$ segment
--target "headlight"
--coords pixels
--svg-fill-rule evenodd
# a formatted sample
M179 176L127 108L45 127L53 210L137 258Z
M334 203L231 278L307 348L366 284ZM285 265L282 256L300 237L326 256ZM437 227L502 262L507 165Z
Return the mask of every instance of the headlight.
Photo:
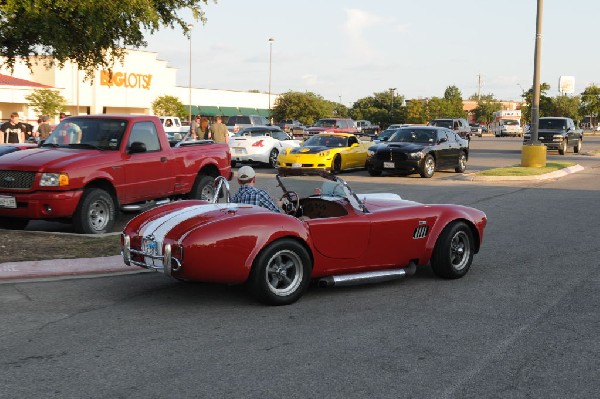
M562 139L563 137L563 135L561 134L557 134L553 135L553 138L558 139Z
M375 155L375 151L370 149L368 149L367 152L368 156L370 157Z
M319 156L324 157L328 156L330 155L330 151L328 149L327 151L323 151L318 154Z
M423 153L419 151L420 152L408 153L407 156L410 159L421 159L423 157Z
M40 180L40 186L44 187L48 187L67 186L69 183L69 179L67 174L63 173L43 173Z

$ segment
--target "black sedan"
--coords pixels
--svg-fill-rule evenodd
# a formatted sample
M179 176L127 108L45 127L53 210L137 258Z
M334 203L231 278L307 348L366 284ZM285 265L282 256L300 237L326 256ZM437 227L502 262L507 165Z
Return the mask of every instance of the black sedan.
M421 177L428 178L432 177L435 170L448 168L453 169L458 173L464 172L468 158L469 146L469 141L462 138L452 130L443 127L423 126L410 126L401 128L385 142L372 146L368 150L369 157L366 162L367 170L371 176L380 176L384 171L404 174L419 173Z

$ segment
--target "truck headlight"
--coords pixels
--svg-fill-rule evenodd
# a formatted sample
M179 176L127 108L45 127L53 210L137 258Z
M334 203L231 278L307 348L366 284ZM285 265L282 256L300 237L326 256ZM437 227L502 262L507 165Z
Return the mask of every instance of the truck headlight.
M50 187L67 186L69 183L69 179L67 173L42 173L40 181L40 186L45 187Z
M556 139L562 139L563 137L564 136L560 134L557 134L553 135L553 138Z

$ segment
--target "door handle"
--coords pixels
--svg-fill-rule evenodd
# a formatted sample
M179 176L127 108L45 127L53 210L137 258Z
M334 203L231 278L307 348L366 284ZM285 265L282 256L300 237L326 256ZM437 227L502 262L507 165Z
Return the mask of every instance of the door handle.
M161 157L160 160L160 162L164 163L167 162L167 157Z

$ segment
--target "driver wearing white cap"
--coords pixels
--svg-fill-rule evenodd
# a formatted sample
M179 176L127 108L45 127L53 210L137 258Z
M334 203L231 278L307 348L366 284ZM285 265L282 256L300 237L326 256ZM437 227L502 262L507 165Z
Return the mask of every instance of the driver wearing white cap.
M237 179L240 186L239 191L231 198L231 202L248 204L260 206L281 214L281 209L269 195L265 190L254 187L256 180L256 174L253 168L249 166L242 166L238 171L238 175Z

